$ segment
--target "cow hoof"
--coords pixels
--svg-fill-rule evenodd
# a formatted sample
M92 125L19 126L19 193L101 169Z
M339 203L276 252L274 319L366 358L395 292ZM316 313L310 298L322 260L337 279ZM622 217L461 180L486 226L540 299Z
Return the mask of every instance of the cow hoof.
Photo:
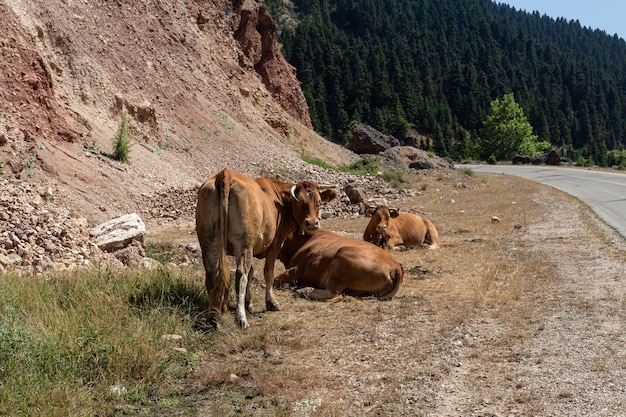
M202 323L199 327L205 332L216 331L218 328L219 318L220 318L218 313L212 311L207 314L206 318L206 322Z
M245 320L238 320L237 323L240 329L245 330L249 329L250 326L249 325L247 321L247 320L243 319Z
M270 301L266 302L266 310L269 311L280 311L280 308L278 304L274 301Z
M218 331L218 320L216 319L214 320L200 320L196 323L194 325L194 329L204 334L207 334Z
M307 287L296 290L296 291L300 296L306 299L310 299L310 295L314 289L315 288L310 287Z

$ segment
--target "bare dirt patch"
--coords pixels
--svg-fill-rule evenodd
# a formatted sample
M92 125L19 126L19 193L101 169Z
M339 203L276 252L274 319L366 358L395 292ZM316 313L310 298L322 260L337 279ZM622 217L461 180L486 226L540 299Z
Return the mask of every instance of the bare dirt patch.
M553 415L617 416L626 413L623 381L626 375L626 356L623 351L625 312L624 252L611 242L619 239L597 223L592 213L574 199L547 187L513 177L483 175L459 181L433 177L423 179L421 196L399 203L401 208L421 212L437 226L443 246L437 250L410 250L393 254L406 268L405 285L391 302L349 298L332 304L307 302L287 290L276 291L282 312L264 312L261 283L255 283L250 331L242 332L236 328L232 314L224 316L219 332L208 334L197 346L201 361L182 386L177 407L153 407L155 414L182 411L204 416L232 415L349 416L456 416ZM327 220L322 227L360 238L368 219ZM200 266L197 273L201 281L203 272Z

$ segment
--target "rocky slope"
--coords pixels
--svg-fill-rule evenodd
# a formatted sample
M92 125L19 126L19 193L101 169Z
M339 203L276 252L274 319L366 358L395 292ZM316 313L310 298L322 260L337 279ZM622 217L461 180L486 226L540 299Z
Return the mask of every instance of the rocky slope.
M353 154L324 140L311 130L307 107L293 69L283 58L277 46L275 28L261 1L195 1L191 0L115 2L48 0L3 0L0 4L0 52L4 68L0 76L0 169L2 177L53 187L57 202L79 212L93 224L141 208L146 196L166 190L191 189L210 174L226 166L254 176L274 172L295 176L309 167L299 158L302 154L338 165L355 159ZM108 157L123 113L128 116L133 142L128 166Z
M165 2L151 0L107 2L54 0L1 0L0 11L0 137L0 267L23 266L35 272L98 255L88 241L88 227L129 212L138 212L149 225L193 216L196 186L212 173L226 167L254 176L280 176L290 180L314 174L319 180L327 179L325 170L305 163L301 156L321 159L335 166L358 159L356 155L319 137L312 129L305 100L293 69L283 58L276 41L276 28L262 3L253 0L219 1L176 0ZM123 114L128 118L132 139L129 165L112 160L113 140Z

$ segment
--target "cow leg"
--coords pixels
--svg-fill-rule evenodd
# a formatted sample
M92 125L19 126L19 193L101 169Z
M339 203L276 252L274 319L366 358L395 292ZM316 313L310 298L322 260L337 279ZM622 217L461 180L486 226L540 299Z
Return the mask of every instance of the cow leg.
M219 280L217 268L218 264L218 258L212 251L204 250L203 253L203 261L205 269L205 286L207 290L208 300L208 307L207 319L209 324L213 329L217 329L220 314L223 313L226 308L225 295L228 287L224 282L220 282Z
M295 291L302 296L307 299L315 301L322 301L333 302L337 301L341 299L341 295L334 291L329 289L318 289L311 287L307 287Z
M275 277L273 283L275 288L282 288L285 283L293 284L298 282L298 275L299 269L296 265L296 267L289 268L289 269Z
M273 291L274 271L276 256L269 256L268 254L264 267L264 274L266 290L266 311L279 311L280 309L279 305L274 297Z
M250 271L248 277L248 281L246 289L245 302L245 308L248 313L252 313L251 306L251 295L250 291L251 283L254 279L254 268L253 264L250 268Z
M389 238L386 243L387 247L387 248L391 249L395 249L395 248L400 246L404 244L403 240L400 238ZM399 248L397 249L402 249L400 248Z
M207 319L208 323L213 329L217 329L219 318L221 312L218 307L220 303L218 292L214 287L215 275L213 275L207 270L206 272L205 285L207 289L208 299L209 309L208 307Z
M250 327L247 320L245 307L249 284L249 276L252 266L252 249L247 248L237 257L236 280L237 299L236 316L237 322L242 329L246 329Z

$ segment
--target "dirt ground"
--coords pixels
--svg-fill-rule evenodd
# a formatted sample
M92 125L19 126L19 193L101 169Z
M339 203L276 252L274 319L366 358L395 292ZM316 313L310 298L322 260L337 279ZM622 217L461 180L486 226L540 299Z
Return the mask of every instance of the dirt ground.
M243 332L235 327L232 313L222 317L220 330L201 342L200 362L181 389L179 407L152 409L156 414L212 416L559 416L618 416L626 414L626 354L623 350L626 294L624 242L576 200L556 190L520 179L505 176L482 174L463 185L431 182L421 195L400 205L402 209L423 212L439 230L442 248L436 250L418 249L392 253L403 265L406 273L403 288L391 302L346 297L338 303L315 303L297 297L291 290L276 290L281 312L265 313L262 284L255 282L250 330ZM323 228L360 239L368 219L325 220Z

